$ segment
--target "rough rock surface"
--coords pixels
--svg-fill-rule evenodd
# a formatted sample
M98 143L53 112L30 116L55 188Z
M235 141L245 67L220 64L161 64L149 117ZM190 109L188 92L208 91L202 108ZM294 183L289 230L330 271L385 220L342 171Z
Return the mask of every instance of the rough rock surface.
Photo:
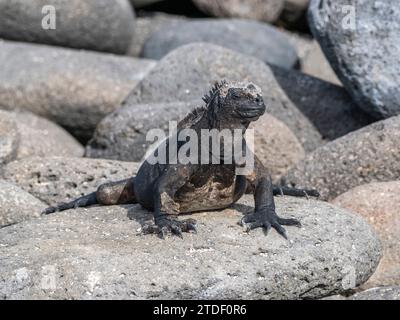
M317 0L312 0L310 5L309 12L310 27L343 84L352 96L358 103L360 107L375 117L384 118L400 114L400 92L397 87L400 82L400 71L398 60L400 53L400 37L398 31L400 27L400 2L396 0L375 1L365 0L337 0L333 1Z
M230 81L251 81L261 87L268 112L286 124L293 132L302 144L305 150L309 152L322 144L322 140L318 132L310 122L293 104L281 89L269 67L259 60L250 56L244 55L222 47L207 43L195 43L180 47L170 53L161 60L135 88L124 101L123 105L132 106L138 104L183 101L201 101L201 97L208 92L214 83L223 79Z
M13 0L0 0L0 37L5 39L28 42L32 42L69 47L118 53L124 53L128 50L134 27L134 13L128 0ZM52 12L47 10L45 6L53 6L56 14L55 29L43 29L43 22L48 25L47 16Z
M149 59L160 59L173 50L183 45L196 42L204 42L211 43L222 46L241 53L253 56L267 63L289 69L298 64L298 59L296 51L290 43L286 34L274 27L260 22L237 19L192 19L172 22L161 29L153 33L146 42L143 49L142 56Z
M400 175L400 116L396 116L370 125L364 128L360 129L329 143L309 154L297 165L289 171L287 178L287 182L299 186L306 186L318 189L323 199L332 199L354 187L373 182L396 181Z
M368 221L375 229L381 239L384 251L383 257L379 265L377 270L367 283L363 284L363 288L371 288L381 286L400 285L400 187L400 180L391 182L373 183L357 187L341 195L331 202L336 205L358 214Z
M218 17L232 17L245 18L269 22L273 22L277 20L281 13L284 7L284 1L280 0L226 0L222 1L208 0L193 0L199 9L208 14Z
M219 212L199 213L190 216L198 220L198 234L186 234L183 240L173 236L161 241L156 235L137 235L142 223L152 217L138 205L129 206L95 207L64 212L25 222L0 230L0 270L0 297L7 299L27 298L34 299L192 299L285 299L318 298L343 291L352 280L357 285L365 282L375 269L380 257L380 246L378 238L364 220L343 210L322 202L291 198L277 198L277 207L284 217L295 216L301 220L303 228L292 228L288 230L290 241L286 241L273 230L267 236L259 229L247 234L237 223L243 212L252 212L253 201L249 195L232 208ZM347 277L349 268L354 276L349 283Z
M196 106L196 102L177 103L147 104L122 107L105 118L97 127L93 138L86 147L86 156L94 158L103 158L127 161L139 161L144 160L146 153L155 147L159 142L146 141L146 136L150 129L162 129L166 134L171 133L169 129L169 121L178 121ZM304 149L296 137L286 125L267 113L251 126L255 131L255 153L270 171L275 181L279 178L292 166L305 157Z
M317 128L324 139L330 141L368 125L376 120L367 114L354 103L352 99L343 87L340 87L328 82L323 81L294 70L286 70L274 67L273 70L275 77L286 94L294 104L313 124Z
M144 76L154 65L153 61L89 52L39 45L0 41L0 64L2 68L0 75L0 109L14 110L18 109L27 110L57 122L83 141L90 138L97 123L107 114L113 111Z
M301 144L293 133L286 125L269 114L264 114L258 121L251 124L249 128L254 129L255 136L254 139L254 153L269 170L274 182L278 182L283 175L287 173L288 169L296 164L305 157L305 152Z
M84 150L83 146L79 143L67 132L62 128L48 120L27 112L21 112L17 113L0 110L0 118L5 119L9 119L15 122L19 137L19 142L16 153L16 159L34 156L40 157L57 156L63 156L78 157L83 156Z
M5 166L3 172L3 178L13 183L48 204L52 205L74 199L83 195L96 191L98 186L103 183L113 181L129 178L137 172L138 164L134 163L95 159L59 157L49 157L47 158L30 158L14 161Z
M47 206L42 202L23 190L16 186L10 183L0 179L0 228L14 224L28 219L35 218L39 217L42 210Z
M349 300L400 300L400 286L395 286L391 287L385 287L373 288L356 294L350 297Z
M5 164L15 159L16 158L20 141L20 135L17 128L17 125L14 120L4 117L0 117L0 168Z

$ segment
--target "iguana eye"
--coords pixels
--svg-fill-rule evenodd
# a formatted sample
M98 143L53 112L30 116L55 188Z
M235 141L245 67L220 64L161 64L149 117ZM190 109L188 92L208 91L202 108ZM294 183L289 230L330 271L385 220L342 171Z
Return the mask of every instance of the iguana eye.
M232 90L232 93L231 94L233 98L237 99L241 98L241 96L240 92L236 91L237 90Z

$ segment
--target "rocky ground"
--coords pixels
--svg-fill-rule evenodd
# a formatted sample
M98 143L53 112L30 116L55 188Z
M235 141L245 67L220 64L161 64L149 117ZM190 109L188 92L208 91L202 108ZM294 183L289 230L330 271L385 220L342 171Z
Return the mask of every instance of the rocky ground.
M399 24L400 4L397 0L378 1L362 0L230 0L225 1L191 0L189 6L181 7L171 0L0 0L0 299L245 299L400 299L400 110L398 58L400 54ZM274 182L320 190L320 199L276 197L278 214L301 220L302 228L288 227L289 241L272 231L267 235L260 229L247 233L237 222L254 208L252 196L245 196L236 204L222 211L192 214L198 222L198 233L162 240L156 236L140 234L142 225L151 218L151 213L136 205L93 207L62 212L47 216L39 215L45 207L93 192L102 183L127 178L135 174L154 144L146 141L147 131L156 128L166 130L170 120L179 120L194 108L202 105L202 97L214 82L222 80L252 81L262 89L268 112L251 126L255 131L254 152L270 170ZM52 5L56 13L56 29L44 29L42 7ZM355 8L354 19L342 8Z

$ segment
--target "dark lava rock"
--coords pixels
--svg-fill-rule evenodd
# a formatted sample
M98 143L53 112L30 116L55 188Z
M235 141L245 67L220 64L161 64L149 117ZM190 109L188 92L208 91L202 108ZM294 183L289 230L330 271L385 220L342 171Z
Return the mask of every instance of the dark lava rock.
M310 26L314 34L346 89L363 109L374 117L385 118L400 114L400 67L399 63L400 49L400 2L396 0L375 1L367 0L337 0L333 1L319 0L312 0L309 9Z

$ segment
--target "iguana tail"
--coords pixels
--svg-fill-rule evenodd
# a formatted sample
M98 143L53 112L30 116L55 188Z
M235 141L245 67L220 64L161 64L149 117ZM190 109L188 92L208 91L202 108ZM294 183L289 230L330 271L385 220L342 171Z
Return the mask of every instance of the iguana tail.
M67 203L63 203L46 209L41 213L45 215L60 211L82 207L86 207L97 204L106 205L116 205L121 204L136 203L136 198L134 190L134 177L132 178L123 180L115 182L111 182L103 184L98 188L96 192L83 196L77 199Z
M70 209L74 209L80 207L87 207L93 205L98 204L97 196L97 192L93 192L93 193L86 195L67 203L62 203L58 205L50 207L46 209L42 212L42 215L47 215L52 213L66 210Z

